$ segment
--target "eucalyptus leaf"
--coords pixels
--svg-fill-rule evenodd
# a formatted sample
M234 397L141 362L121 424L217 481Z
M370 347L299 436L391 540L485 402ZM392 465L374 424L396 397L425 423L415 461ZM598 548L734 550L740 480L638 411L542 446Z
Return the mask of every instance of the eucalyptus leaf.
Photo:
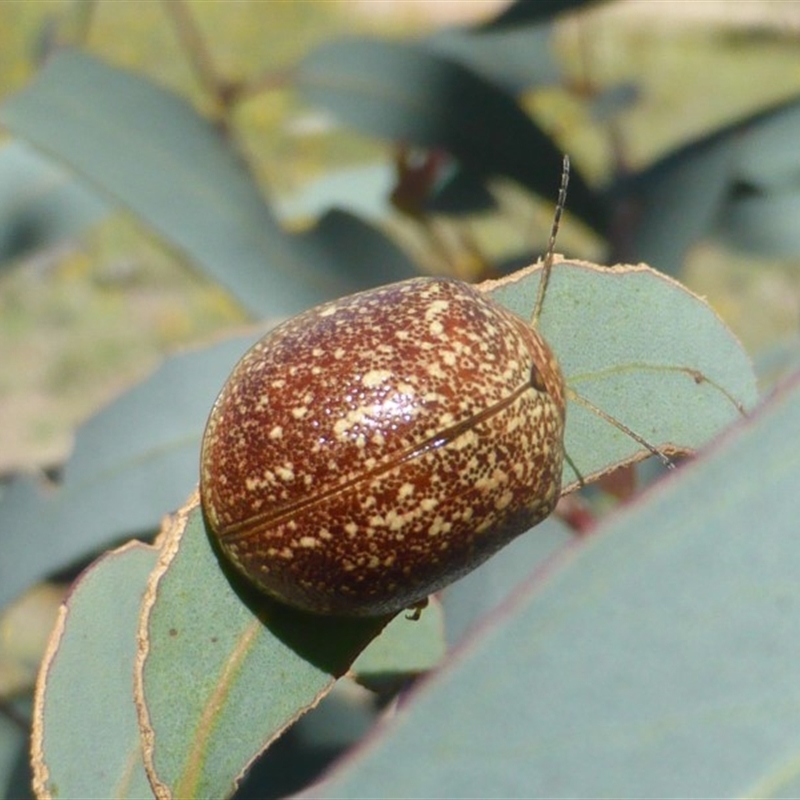
M728 245L745 251L772 258L797 258L800 254L800 232L797 222L800 217L800 179L796 184L790 188L777 187L767 191L738 194L729 199L716 222L714 233Z
M508 92L457 60L430 52L424 45L354 37L323 44L300 62L292 73L293 84L310 103L328 110L357 130L396 142L446 150L475 173L503 175L512 178L536 193L550 198L558 185L562 168L562 154L550 138L541 131ZM604 228L606 209L578 172L573 171L570 186L570 211L599 231Z
M148 798L153 796L144 770L137 718L132 695L133 671L140 603L148 575L156 564L157 550L136 541L99 558L80 578L63 606L42 667L41 679L37 689L32 746L35 789L38 797L123 798Z
M167 796L224 795L235 787L237 777L254 757L325 692L381 627L385 620L344 622L305 615L252 595L230 571L226 579L211 548L198 510L190 506L185 527L167 548L147 594L151 601L139 636L143 646L138 696L148 715L144 722L148 768ZM642 266L605 270L589 264L557 263L541 321L543 330L562 357L567 377L589 398L602 393L606 382L624 387L606 397L609 412L628 422L640 415L643 432L675 450L690 450L740 415L738 406L751 405L756 395L750 364L736 341L708 306L673 282ZM568 413L567 447L586 478L640 457L648 451L599 417L583 418L572 407ZM527 315L540 278L535 268L503 281L486 284L482 287L518 312ZM529 571L563 543L562 531L556 531L532 560ZM494 594L462 625L462 630L497 603L501 594ZM652 404L643 411L626 403L629 390L638 404L644 394ZM384 673L403 662L390 650ZM717 365L702 361L706 348L725 363ZM664 391L664 402L654 407L649 396ZM559 327L558 307L573 325ZM593 334L582 339L579 324ZM522 569L509 582L524 580ZM625 309L609 316L608 308Z
M474 627L494 611L535 574L552 563L562 549L574 542L576 534L554 515L531 530L512 541L479 568L445 589L440 597L444 611L447 646L451 648L464 639Z
M798 255L793 214L800 185L800 158L796 145L800 129L800 100L792 99L746 116L680 147L638 174L613 187L609 197L635 209L629 239L621 238L616 242L615 258L658 264L663 271L673 275L680 269L687 249L704 235L715 235L732 244L773 256Z
M101 198L67 173L21 142L13 142L0 149L0 267L6 266L19 258L31 255L40 249L54 246L83 232L86 228L99 221L108 213L109 207Z
M33 796L31 789L31 776L28 756L29 752L29 731L25 723L25 714L20 714L18 719L9 718L5 709L0 714L0 797L4 800L27 800ZM14 714L17 710L13 703L7 703Z
M396 616L373 642L361 653L352 666L352 671L359 681L368 686L395 679L404 679L429 670L438 664L445 654L445 623L441 605L436 598L431 598L427 606L417 618L410 612Z
M796 187L800 180L800 154L795 146L800 129L800 98L795 97L740 120L723 131L729 135L734 135L738 143L736 165L736 179L759 189Z
M800 335L794 333L759 351L756 360L756 373L762 386L771 387L783 382L792 374L800 370Z
M140 77L79 52L62 51L51 58L32 84L6 100L0 108L0 121L12 132L68 166L136 215L233 294L244 307L256 315L291 313L354 288L347 274L337 273L323 253L315 263L279 225L233 145L183 99Z
M388 200L396 178L396 172L393 165L382 162L363 164L328 170L323 174L314 177L290 193L283 194L275 200L276 211L280 217L296 223L323 216L329 209L334 208L357 215L363 219L375 222L385 218L392 211Z
M569 388L655 446L674 453L693 451L753 406L758 396L751 362L735 337L708 305L679 284L643 265L602 268L587 263L560 261L554 267L540 321L540 330L558 358ZM581 477L588 481L625 463L640 459L649 454L636 440L574 399L568 402L565 449L580 476L567 461L564 467L564 488L574 488ZM492 295L525 319L531 315L538 283L537 268L524 270L498 282L483 284Z
M595 534L569 548L552 568L531 578L464 647L406 698L401 713L386 721L346 760L298 798L380 797L387 787L403 798L502 797L615 797L626 798L791 797L797 785L800 747L800 582L800 552L796 532L800 501L795 487L800 460L796 439L787 432L800 430L800 384L797 380L700 458L612 519Z
M616 187L614 191L635 207L633 222L614 244L615 250L611 259L656 264L667 274L676 275L681 271L688 249L711 230L723 205L733 177L737 143L732 136L715 136L688 145L666 156L650 167Z
M559 84L563 71L556 59L551 42L552 29L548 24L538 26L512 27L501 30L481 29L477 31L463 28L447 28L436 32L422 40L422 44L431 51L443 55L472 69L487 78L513 95L518 95L531 88Z
M416 272L414 265L407 255L384 234L356 216L344 210L332 209L324 214L312 228L298 236L313 256L320 253L327 253L327 258L337 261L342 274L347 274L352 283L353 291L365 286L371 286L397 281L414 276Z
M598 0L515 0L491 21L482 26L482 29L487 30L506 28L540 22L560 14L594 4Z
M5 490L0 501L0 539L4 553L0 563L0 606L5 605L32 583L57 570L73 564L123 538L157 529L164 514L179 506L197 481L199 444L209 410L230 369L256 336L234 338L204 349L170 357L149 379L130 390L78 428L74 450L57 485L48 485L27 476L16 478Z
M345 620L304 614L253 594L221 566L212 550L196 497L175 519L167 537L158 567L151 576L141 618L136 679L136 696L145 745L145 761L152 783L162 797L225 797L232 793L247 765L294 721L326 695L359 653L386 624L387 618Z
M315 708L303 716L262 754L249 770L234 796L235 800L276 800L287 797L305 787L364 736L374 724L379 711L368 689L361 690L357 696L353 696L354 685L349 680L340 680Z

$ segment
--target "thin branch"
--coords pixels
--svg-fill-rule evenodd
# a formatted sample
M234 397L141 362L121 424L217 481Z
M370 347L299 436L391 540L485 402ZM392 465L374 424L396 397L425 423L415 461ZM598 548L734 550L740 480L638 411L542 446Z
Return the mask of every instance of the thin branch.
M163 0L163 5L166 13L173 23L177 36L186 52L191 65L201 86L213 97L220 108L224 110L230 105L230 96L227 83L220 76L215 66L210 49L193 16L184 0Z

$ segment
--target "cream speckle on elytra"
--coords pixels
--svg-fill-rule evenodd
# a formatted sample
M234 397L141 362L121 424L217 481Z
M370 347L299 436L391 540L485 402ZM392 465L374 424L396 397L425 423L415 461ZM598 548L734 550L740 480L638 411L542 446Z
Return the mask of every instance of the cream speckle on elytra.
M563 427L563 383L555 361L538 334L476 290L456 281L421 278L336 301L305 313L274 330L244 358L220 396L204 443L200 493L224 552L265 591L285 602L320 613L375 614L403 608L447 583L450 563L477 565L486 554L548 514L559 493ZM549 391L526 389L533 360ZM458 435L436 438L457 425Z

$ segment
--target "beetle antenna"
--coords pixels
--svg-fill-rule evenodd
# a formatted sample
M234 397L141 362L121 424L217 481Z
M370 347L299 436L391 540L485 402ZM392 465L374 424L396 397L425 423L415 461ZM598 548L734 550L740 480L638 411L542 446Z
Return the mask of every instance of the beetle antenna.
M567 387L567 396L586 408L593 413L628 436L653 455L657 457L667 469L675 469L676 465L663 451L650 443L642 436L600 408L570 387ZM580 481L582 481L582 478L576 469Z
M545 257L535 303L531 319L531 326L536 327L542 308L552 268L556 241L562 215L566 202L570 170L570 157L565 153L562 163L561 181L556 205Z

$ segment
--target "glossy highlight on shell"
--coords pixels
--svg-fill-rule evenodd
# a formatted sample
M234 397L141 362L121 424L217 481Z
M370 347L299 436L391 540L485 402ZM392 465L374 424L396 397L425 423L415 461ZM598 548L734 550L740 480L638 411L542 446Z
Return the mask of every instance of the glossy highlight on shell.
M410 607L479 565L504 545L549 515L560 497L565 409L563 377L551 350L536 330L475 288L451 279L417 278L327 303L296 316L266 335L238 362L212 409L203 440L200 489L205 518L222 551L243 574L272 597L312 613L375 616Z

